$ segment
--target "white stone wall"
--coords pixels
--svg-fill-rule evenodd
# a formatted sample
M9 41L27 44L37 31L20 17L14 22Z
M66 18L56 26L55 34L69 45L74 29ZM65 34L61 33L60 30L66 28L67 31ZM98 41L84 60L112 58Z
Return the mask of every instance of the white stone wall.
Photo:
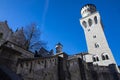
M82 17L84 18L80 19L80 22L84 30L85 35L86 39L87 46L88 50L88 53L92 54L94 56L98 56L99 60L100 61L95 61L94 64L102 65L107 66L110 64L114 63L115 65L116 63L113 56L111 51L108 45L106 38L104 34L103 25L102 27L100 16L98 12L96 12L86 17ZM107 60L103 60L102 58L102 54L104 53L108 53L108 54L109 59ZM83 20L84 22L85 20L87 27L86 27L82 24ZM96 15L97 19L97 23L96 25L95 21L94 19ZM92 21L91 25L90 26L88 20L91 19Z

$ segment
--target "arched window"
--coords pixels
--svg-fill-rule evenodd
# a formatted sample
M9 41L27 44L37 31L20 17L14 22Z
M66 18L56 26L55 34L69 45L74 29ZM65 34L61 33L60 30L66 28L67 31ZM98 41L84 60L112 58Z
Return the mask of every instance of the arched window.
M100 56L102 56L102 60L108 60L109 58L108 53L104 53Z
M94 56L93 59L94 63L96 60Z
M95 43L95 48L99 48L100 44L99 43Z
M99 57L96 55L94 55L93 58L93 62L99 61Z
M97 17L95 15L94 19L96 25L97 23Z
M106 57L107 61L109 58L107 54Z
M87 24L84 20L82 23L82 25L86 28L87 28Z
M92 19L88 19L89 26L92 26Z
M105 56L103 54L102 56L102 60L105 60Z
M99 59L100 58L96 57L96 60L99 61Z

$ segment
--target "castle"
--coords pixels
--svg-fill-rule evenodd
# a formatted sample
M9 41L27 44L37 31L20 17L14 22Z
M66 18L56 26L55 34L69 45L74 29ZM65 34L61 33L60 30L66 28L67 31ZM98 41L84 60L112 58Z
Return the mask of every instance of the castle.
M82 17L80 20L80 24L81 24L85 34L87 44L88 52L80 53L70 56L66 53L62 51L63 45L60 43L56 44L56 54L52 55L54 51L48 51L43 48L42 47L38 53L39 56L35 55L31 52L26 49L26 39L23 32L23 29L17 30L14 32L10 30L7 24L7 21L3 22L0 22L0 80L120 80L120 74L119 69L115 61L104 34L104 32L100 16L96 9L95 5L91 4L87 4L82 7L81 12Z

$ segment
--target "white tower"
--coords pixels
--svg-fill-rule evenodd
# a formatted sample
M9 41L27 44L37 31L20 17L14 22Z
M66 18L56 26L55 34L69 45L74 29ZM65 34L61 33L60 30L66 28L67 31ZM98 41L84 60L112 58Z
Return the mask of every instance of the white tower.
M84 31L86 39L88 51L89 54L93 56L89 57L90 58L93 60L93 64L103 65L104 66L108 66L110 64L116 64L116 63L113 56L108 44L105 36L104 33L103 27L99 13L99 12L96 11L96 9L95 5L91 4L88 4L84 6L83 7L81 10L82 19L81 17L80 22Z

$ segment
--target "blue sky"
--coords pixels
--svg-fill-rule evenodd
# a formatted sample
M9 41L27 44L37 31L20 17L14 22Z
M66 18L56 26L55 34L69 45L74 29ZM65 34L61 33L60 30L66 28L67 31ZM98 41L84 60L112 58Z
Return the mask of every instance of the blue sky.
M97 9L100 13L104 27L105 33L110 47L112 51L117 63L120 65L120 35L120 10L120 1L118 0L0 0L0 21L4 21L7 20L10 27L12 29L15 31L16 29L29 24L32 22L33 22L37 23L40 28L42 32L42 37L40 38L48 43L48 50L53 49L54 49L57 42L61 42L63 45L63 51L69 54L75 54L81 52L85 52L87 51L85 39L83 30L79 22L79 20L81 17L80 10L82 7L84 5L88 3L95 4L97 8Z

